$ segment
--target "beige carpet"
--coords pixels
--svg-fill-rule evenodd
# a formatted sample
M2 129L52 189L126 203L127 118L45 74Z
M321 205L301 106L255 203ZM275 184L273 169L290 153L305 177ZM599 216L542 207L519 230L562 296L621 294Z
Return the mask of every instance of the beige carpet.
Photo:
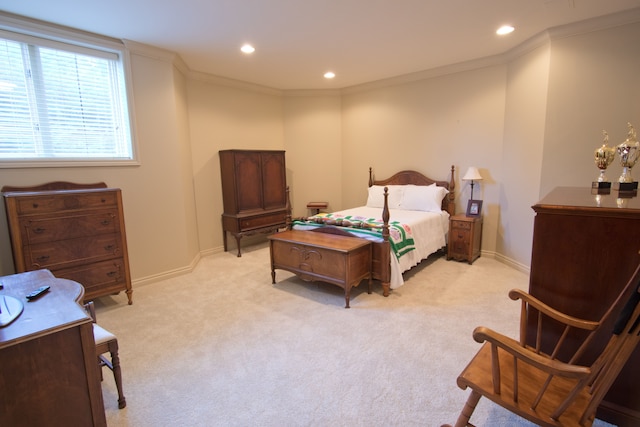
M98 323L118 335L127 408L117 410L117 396L111 374L105 369L103 387L108 426L436 426L455 420L469 393L456 387L456 378L479 346L470 335L477 325L487 326L516 337L519 304L508 299L507 293L512 287L528 288L528 276L492 259L481 257L472 265L433 257L404 275L406 284L384 299L376 282L373 295L366 294L366 282L352 292L350 309L345 309L342 288L322 283L306 283L279 269L276 274L277 285L271 285L268 247L263 243L246 248L238 259L233 251L203 258L192 273L134 289L134 304L128 307L124 294L96 301ZM478 426L530 425L482 399L471 421Z

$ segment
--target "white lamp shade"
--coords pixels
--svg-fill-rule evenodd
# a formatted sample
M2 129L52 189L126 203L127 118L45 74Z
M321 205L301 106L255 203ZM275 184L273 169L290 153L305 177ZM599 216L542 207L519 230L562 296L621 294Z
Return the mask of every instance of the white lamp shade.
M481 180L483 179L478 170L477 167L469 167L466 173L462 179L467 181L471 180L476 181Z

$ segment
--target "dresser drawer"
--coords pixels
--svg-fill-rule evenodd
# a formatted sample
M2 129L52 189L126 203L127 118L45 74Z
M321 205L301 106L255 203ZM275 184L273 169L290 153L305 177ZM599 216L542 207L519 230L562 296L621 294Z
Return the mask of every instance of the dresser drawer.
M16 201L16 209L18 214L25 215L56 212L71 210L111 207L117 207L117 191L103 191L93 192L69 192L66 194L53 194L26 196L20 196Z
M282 224L284 225L286 222L286 212L278 212L278 213L267 215L263 215L252 217L244 218L240 219L240 230L246 230Z
M120 232L118 212L115 208L110 210L82 212L74 215L53 216L45 217L34 217L24 218L20 220L20 226L23 241L27 244L33 245L34 244L87 236L118 233Z
M72 265L80 263L87 263L100 261L122 256L123 252L121 245L122 239L120 234L105 235L93 236L49 242L45 242L29 246L25 246L24 256L29 270L44 268L53 269Z
M94 291L99 288L111 287L120 284L124 283L126 278L124 261L121 257L112 260L99 262L66 269L52 270L53 274L57 277L72 280L82 284L85 289L87 294Z

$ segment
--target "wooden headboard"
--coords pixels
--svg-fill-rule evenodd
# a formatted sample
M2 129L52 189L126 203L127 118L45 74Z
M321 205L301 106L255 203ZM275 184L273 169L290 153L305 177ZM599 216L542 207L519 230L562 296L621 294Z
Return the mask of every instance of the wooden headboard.
M455 166L452 164L450 174L451 174L450 181L437 180L427 177L420 172L409 170L401 171L386 179L382 180L374 180L372 168L369 168L369 186L376 185L420 185L425 186L433 184L446 188L449 192L442 202L442 209L447 211L451 215L455 215Z

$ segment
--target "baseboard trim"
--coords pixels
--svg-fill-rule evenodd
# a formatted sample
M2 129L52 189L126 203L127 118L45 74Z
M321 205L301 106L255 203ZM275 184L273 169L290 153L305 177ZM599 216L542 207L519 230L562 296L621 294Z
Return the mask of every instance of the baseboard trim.
M187 266L144 277L132 280L132 287L136 288L137 287L143 286L186 274L191 273L203 257L209 256L218 253L223 252L223 246L218 247L202 251L197 254Z

